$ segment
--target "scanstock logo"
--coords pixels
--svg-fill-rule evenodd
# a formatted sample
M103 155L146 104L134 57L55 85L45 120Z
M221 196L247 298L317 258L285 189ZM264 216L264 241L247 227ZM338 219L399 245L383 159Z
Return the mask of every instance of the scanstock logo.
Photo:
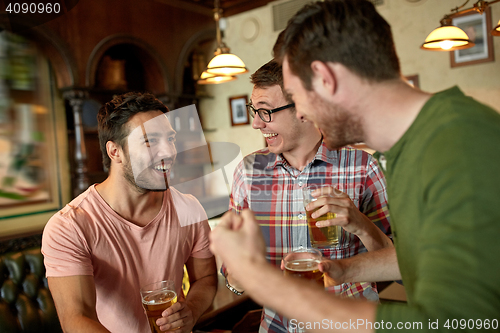
M40 25L66 14L78 4L79 0L48 0L32 1L22 0L18 1L12 0L4 0L0 2L0 30L7 30L13 32L20 32Z

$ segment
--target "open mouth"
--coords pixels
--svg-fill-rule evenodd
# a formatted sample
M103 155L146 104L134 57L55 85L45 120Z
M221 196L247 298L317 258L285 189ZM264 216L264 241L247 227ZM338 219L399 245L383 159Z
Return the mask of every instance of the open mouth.
M153 165L151 168L156 171L162 173L168 173L170 170L172 166L173 162L171 161L167 161L161 160L161 161Z
M265 140L266 140L268 144L270 144L276 140L276 137L279 135L276 133L262 133L265 138Z

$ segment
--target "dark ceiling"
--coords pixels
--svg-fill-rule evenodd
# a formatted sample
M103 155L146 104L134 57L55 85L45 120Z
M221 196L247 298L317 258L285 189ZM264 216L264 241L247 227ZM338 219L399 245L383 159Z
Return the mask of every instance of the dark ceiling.
M219 0L220 8L224 9L223 10L223 17L226 17L240 13L265 5L276 0ZM215 4L215 0L155 0L175 7L176 7L208 15L213 15L213 11Z

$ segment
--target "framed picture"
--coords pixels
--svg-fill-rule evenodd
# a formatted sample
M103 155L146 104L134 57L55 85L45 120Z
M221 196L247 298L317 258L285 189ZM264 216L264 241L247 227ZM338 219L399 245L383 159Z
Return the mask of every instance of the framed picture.
M489 33L492 29L491 24L491 9L488 7L486 11L482 14L474 12L461 15L452 19L452 24L460 28L465 31L471 40L475 43L475 47L450 52L451 68L456 67L494 61L494 57L493 42L491 34Z
M246 107L247 102L248 98L246 94L241 96L229 97L231 121L232 126L244 125L250 123L249 118Z
M419 85L419 78L418 74L413 75L405 76L405 78L409 84L416 88L420 88Z

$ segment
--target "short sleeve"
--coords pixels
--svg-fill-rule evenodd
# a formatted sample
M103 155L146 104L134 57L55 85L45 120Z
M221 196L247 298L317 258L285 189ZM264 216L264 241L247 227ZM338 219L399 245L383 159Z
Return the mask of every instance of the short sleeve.
M391 235L389 212L387 203L386 180L378 165L375 159L370 157L368 161L367 171L365 185L365 191L363 194L362 202L360 204L360 211L363 213L387 235Z
M48 222L44 230L42 240L42 253L44 256L44 262L46 269L46 277L52 277L72 276L81 275L93 275L93 269L90 252L86 242L76 228L75 225L65 218L62 212L58 212Z
M201 222L194 225L195 231L195 239L193 248L191 253L191 257L198 258L209 258L213 256L213 255L209 248L209 240L208 236L210 232L210 227L207 220Z

